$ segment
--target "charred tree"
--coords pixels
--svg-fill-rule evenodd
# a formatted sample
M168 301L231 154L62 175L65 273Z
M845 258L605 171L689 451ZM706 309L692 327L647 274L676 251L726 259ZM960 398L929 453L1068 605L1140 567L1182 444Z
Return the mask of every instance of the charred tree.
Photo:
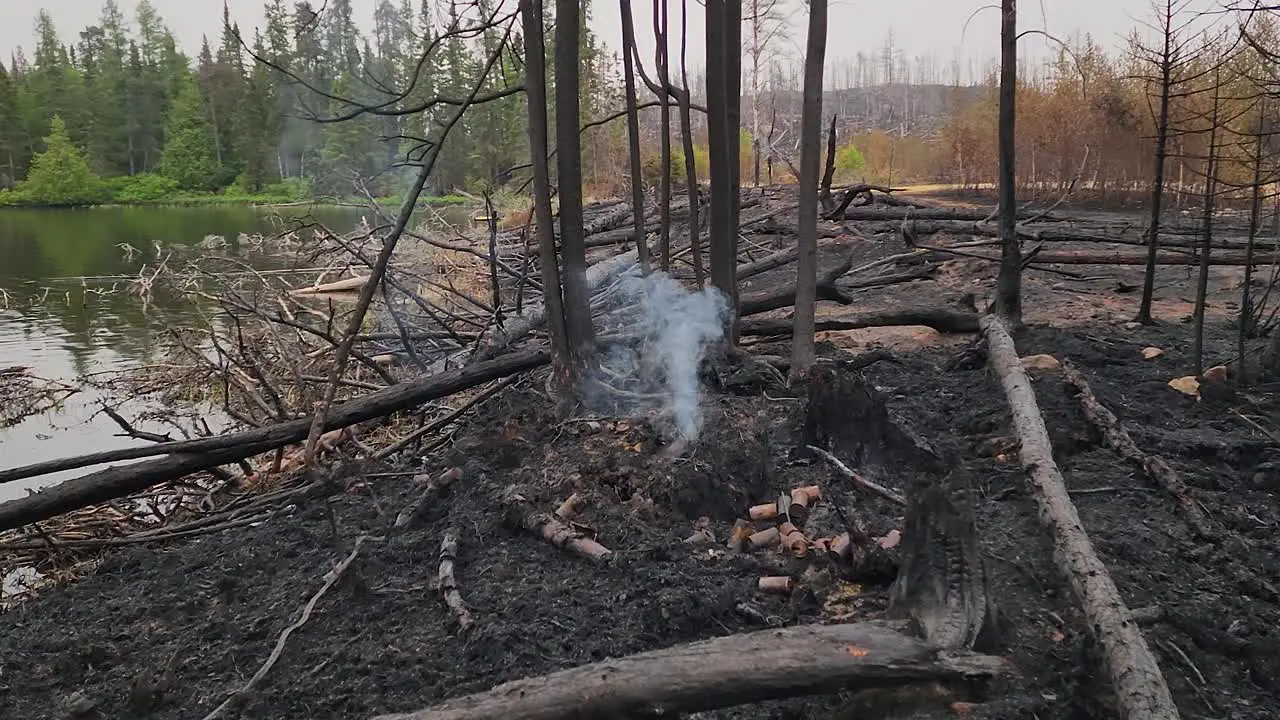
M1137 322L1148 325L1154 324L1151 312L1162 206L1164 178L1169 130L1169 109L1172 86L1174 36L1173 21L1175 13L1175 0L1164 0L1161 16L1162 49L1158 61L1160 75L1159 82L1160 93L1156 129L1154 157L1154 169L1151 192L1147 261Z
M548 332L551 339L551 356L555 375L563 384L569 377L570 361L551 199L548 139L547 95L542 0L520 0L519 7L522 18L525 55L525 90L528 112L527 130L530 144L535 229L537 237Z
M728 316L730 345L736 344L736 230L733 225L733 175L730 165L733 158L729 147L736 138L732 136L729 118L728 38L726 31L729 16L727 0L706 0L706 74L710 179L709 233L710 239L710 272L712 285L724 295L731 308Z
M825 213L831 213L834 209L835 205L831 190L834 178L837 148L837 134L836 130L837 120L837 115L833 114L830 123L827 140L827 152L820 190L820 200Z
M646 238L644 211L644 200L640 146L640 134L634 62L635 40L633 14L630 0L620 0L620 9L623 37L623 54L630 170L632 196L634 239L640 264L646 271L649 266L649 256Z
M563 262L564 317L571 365L577 376L575 380L582 377L591 357L594 340L586 279L585 234L582 201L581 141L579 129L580 105L580 36L581 6L573 0L557 0L555 37L556 47L554 67L556 88L557 162L560 204L561 255Z
M1212 237L1213 215L1215 207L1219 132L1222 91L1221 69L1219 65L1214 72L1213 98L1210 119L1210 129L1203 201L1203 233L1199 259L1199 268L1194 309L1193 361L1196 375L1203 373L1203 337Z
M667 2L663 0L653 0L653 21L655 36L655 63L659 86L660 114L660 147L659 216L659 250L662 270L670 273L671 259L671 215L670 211L672 159L671 146L671 109L668 101L669 77L668 64L669 60Z
M1021 256L1017 225L1015 157L1015 106L1017 77L1016 54L1017 33L1016 28L1016 0L1001 0L1001 69L999 95L998 143L999 177L999 221L1002 250L1002 260L997 280L996 313L1011 327L1017 327L1021 321L1020 283L1021 279Z
M1253 166L1253 176L1250 190L1251 196L1248 234L1246 248L1246 259L1237 332L1237 382L1242 385L1247 382L1247 371L1245 353L1245 340L1256 332L1253 303L1251 295L1252 267L1260 216L1263 175L1263 146L1268 105L1263 97L1258 103L1258 114L1256 123L1253 154L1251 159Z
M700 236L700 197L696 165L696 160L692 129L691 106L691 94L688 79L687 67L688 13L688 0L682 0L680 61L681 65L681 88L677 98L679 105L682 147L683 151L689 209L687 222L694 276L697 288L701 290L705 284L705 275Z
M816 238L817 232L823 77L827 28L827 0L810 0L806 53L804 69L800 164L797 274L791 373L793 378L804 378L814 361L815 351L814 327L816 304Z

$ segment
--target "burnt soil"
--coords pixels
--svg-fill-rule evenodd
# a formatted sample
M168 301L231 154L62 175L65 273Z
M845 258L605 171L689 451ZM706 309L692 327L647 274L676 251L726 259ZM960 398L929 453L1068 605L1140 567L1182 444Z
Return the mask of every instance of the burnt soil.
M343 468L344 493L303 502L280 518L183 542L115 550L91 573L0 616L0 718L64 718L74 706L94 706L83 718L200 718L248 680L329 572L363 534L387 537L364 543L356 560L289 640L280 659L233 716L264 719L353 718L410 710L516 679L646 650L776 625L883 617L889 596L886 583L835 584L774 553L732 554L723 542L735 518L786 489L814 483L853 511L874 537L902 527L901 509L847 486L829 467L803 453L804 402L761 375L719 377L705 399L705 425L696 446L674 460L660 454L661 436L643 419L557 419L537 373L486 403L459 428L451 450L415 461L428 476L458 465L464 477L405 531L388 532L391 521L422 489L410 476L363 477L404 467ZM1190 531L1169 497L1100 442L1060 374L1038 373L1034 383L1059 462L1087 530L1129 606L1163 611L1143 629L1184 718L1280 718L1280 600L1269 588L1280 583L1280 458L1276 442L1234 415L1235 408L1273 428L1271 385L1207 394L1199 403L1165 385L1191 365L1188 328L1174 322L1141 329L1100 321L1076 329L1033 325L1015 337L1021 354L1049 353L1073 361L1146 451L1162 453L1182 475L1210 516L1246 541L1237 559L1254 579L1248 583ZM901 350L862 371L883 394L892 416L927 440L973 484L978 526L1003 630L996 650L1019 672L971 716L1054 719L1114 717L1103 670L1073 597L1057 573L1010 435L1005 399L974 344ZM502 503L513 491L547 513L574 491L587 500L580 519L616 557L602 566L568 554L511 525ZM462 634L433 587L442 534L452 527L461 537L457 579L477 626ZM842 699L830 695L703 713L706 718L837 718ZM908 457L871 453L856 469L900 489L930 472ZM803 587L787 598L757 592L758 577L779 572L799 576ZM1219 322L1210 328L1210 356L1230 357L1232 328ZM683 543L703 516L717 538L713 545ZM817 532L839 532L830 512L813 512ZM1158 345L1166 354L1147 362L1137 350ZM855 463L854 447L836 445L836 453ZM821 352L838 358L846 351L826 343Z

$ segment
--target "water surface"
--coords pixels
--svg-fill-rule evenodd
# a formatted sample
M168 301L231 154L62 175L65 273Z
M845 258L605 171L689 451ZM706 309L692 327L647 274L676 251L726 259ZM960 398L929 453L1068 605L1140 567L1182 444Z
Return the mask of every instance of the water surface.
M38 210L0 210L0 369L24 365L41 377L71 381L86 374L133 368L155 359L160 334L169 326L195 324L197 309L188 302L159 294L147 305L127 289L144 265L156 263L155 245L195 245L210 235L220 235L233 242L242 233L277 233L303 218L314 219L341 233L356 227L365 211L355 208L294 207L269 209L230 207L145 207ZM141 442L116 436L120 428L98 412L101 397L92 391L83 391L68 398L61 407L0 431L0 468L8 468L65 456L129 446ZM79 470L0 486L0 501L22 495L26 490L83 473ZM142 425L161 432L168 428Z

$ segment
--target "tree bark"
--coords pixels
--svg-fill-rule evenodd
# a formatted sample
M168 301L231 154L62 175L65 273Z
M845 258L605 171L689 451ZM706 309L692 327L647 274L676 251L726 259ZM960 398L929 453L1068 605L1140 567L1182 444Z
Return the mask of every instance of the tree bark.
M624 67L630 172L632 191L633 237L641 266L647 271L649 267L649 255L646 240L640 142L640 133L634 65L635 42L633 14L630 0L620 0L620 9L623 37L622 51Z
M570 361L551 200L548 137L547 95L542 0L520 0L519 6L524 34L525 60L525 90L528 114L527 130L530 142L535 226L538 241L544 301L544 317L549 317L548 332L551 342L551 357L556 377L563 383L569 376Z
M727 636L595 663L546 675L504 683L488 691L451 700L417 712L382 716L374 720L554 720L677 715L779 698L835 692L849 686L894 686L908 683L977 681L1008 673L1006 661L996 657L961 652L944 654L925 642L899 633L891 623L859 623L823 626L803 626Z
M582 200L582 186L579 79L581 4L575 0L556 0L555 60L557 146L557 161L560 204L559 213L561 233L560 241L564 272L562 277L566 333L575 382L585 376L593 354L594 337L589 305L589 292L586 279L585 239Z
M798 248L791 372L792 379L804 378L815 359L815 345L814 326L816 306L817 262L816 258L823 79L827 26L827 0L810 0L807 42L804 69L799 190Z
M120 460L169 454L168 458L110 468L72 479L30 495L0 504L0 531L12 529L78 509L135 493L156 484L208 468L235 462L305 439L311 424L310 417L248 431L207 438L81 456L19 468L5 473L25 477ZM381 417L509 375L545 364L550 358L545 351L532 349L388 388L336 406L328 414L323 427L326 431Z
M1002 260L997 280L996 312L1014 327L1021 324L1021 305L1020 288L1022 263L1019 239L1016 228L1017 224L1015 158L1015 107L1017 76L1016 57L1016 0L1002 0L1001 45L1001 73L999 95L999 220L1002 249Z
M1064 576L1082 606L1088 627L1101 647L1107 669L1124 720L1178 720L1179 716L1162 673L1107 570L1097 556L1067 491L1061 474L1053 459L1052 447L1030 383L1013 342L999 319L986 315L980 323L988 344L989 363L1006 394L1020 445L1020 460L1031 482L1041 524L1052 538L1056 568Z

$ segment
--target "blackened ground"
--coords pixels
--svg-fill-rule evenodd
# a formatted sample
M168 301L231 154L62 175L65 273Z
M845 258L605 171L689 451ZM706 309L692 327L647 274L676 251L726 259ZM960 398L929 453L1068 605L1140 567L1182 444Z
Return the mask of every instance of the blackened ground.
M807 589L788 599L760 595L754 586L759 575L800 570L767 555L733 556L714 546L684 545L698 516L708 516L719 541L746 507L786 488L814 482L855 497L825 466L801 458L802 403L774 391L721 392L707 399L705 432L691 455L675 461L656 460L657 436L644 421L554 420L539 376L496 398L460 431L453 451L425 461L431 473L459 463L466 477L412 529L363 546L360 556L289 641L281 658L240 712L243 718L356 718L415 708L502 682L635 652L763 627L738 608L744 603L777 623L816 622L830 615ZM245 682L265 660L278 635L361 534L378 535L417 491L407 478L375 478L328 502L316 500L273 522L163 547L143 547L115 552L93 574L0 616L0 718L58 718L78 692L108 718L199 718ZM1256 585L1242 587L1189 531L1168 497L1097 441L1062 378L1050 372L1034 381L1058 458L1091 539L1131 607L1160 606L1166 617L1144 630L1185 718L1280 718L1280 605ZM954 363L952 349L901 354L864 372L889 398L889 409L976 479L979 523L1004 631L1002 650L1020 671L984 716L1052 719L1113 717L1101 664L1091 647L1077 606L1057 574L1014 450L1003 395L981 363ZM1276 446L1230 412L1251 402L1273 408L1266 385L1223 401L1195 401L1165 386L1188 365L1185 328L1166 326L1125 331L1104 326L1089 333L1033 328L1016 338L1022 355L1046 352L1074 361L1144 449L1163 453L1193 486L1209 514L1250 541L1248 557L1237 558L1263 581L1280 584ZM514 485L538 509L549 510L575 490L588 500L582 518L617 555L616 562L601 568L560 551L506 524L499 498ZM441 535L450 526L461 534L458 580L478 624L462 637L432 587ZM839 697L781 702L701 715L722 718L828 718ZM877 499L858 495L853 505L874 536L899 526L900 516ZM876 618L884 609L885 588L866 586L845 612ZM914 467L888 463L878 479L901 488ZM1166 355L1145 362L1137 350L1158 344ZM1226 328L1211 348L1228 354Z

